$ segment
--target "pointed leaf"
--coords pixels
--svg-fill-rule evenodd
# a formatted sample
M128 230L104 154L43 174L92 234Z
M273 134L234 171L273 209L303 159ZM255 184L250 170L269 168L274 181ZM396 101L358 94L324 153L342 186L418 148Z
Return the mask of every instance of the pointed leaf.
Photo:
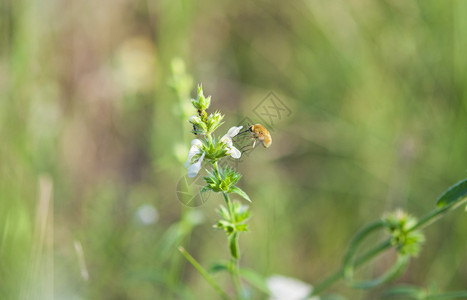
M235 225L237 226L235 227L237 231L245 232L249 230L248 229L247 224L237 224L239 225Z
M228 268L229 262L227 261L219 261L221 262L216 262L211 265L208 270L210 274L211 273L216 273L222 271L229 271L229 266Z
M230 221L230 217L229 212L226 207L225 207L222 205L221 204L217 210L217 212L223 219L228 220Z
M238 237L237 232L235 232L228 237L229 242L229 246L231 254L233 258L238 259L239 254L238 253Z
M447 190L438 198L437 203L437 207L441 207L452 204L463 199L463 198L467 197L467 178L452 186Z
M200 191L200 193L205 193L203 192L211 191L211 188L208 186L204 186Z
M396 295L405 295L410 296L416 299L420 298L417 296L422 295L425 293L424 289L415 286L405 285L400 285L402 286L397 286L384 291L383 295L387 296Z
M233 193L235 193L241 196L248 201L251 202L251 200L247 194L242 190L239 188L235 186L234 186L230 188L230 192Z

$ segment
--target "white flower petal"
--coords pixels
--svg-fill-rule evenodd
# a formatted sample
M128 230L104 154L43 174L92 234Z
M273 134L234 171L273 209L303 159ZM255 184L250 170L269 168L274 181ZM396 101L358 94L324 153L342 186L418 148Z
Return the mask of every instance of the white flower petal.
M188 169L188 177L192 178L196 176L200 170L205 154L204 152L197 162L191 165Z
M239 159L241 156L241 151L236 148L232 146L229 150L230 151L228 151L232 158Z
M201 152L200 148L202 144L201 140L197 139L193 139L191 142L191 146L192 145L189 151L187 160L185 164L185 167L188 167L190 164L191 166L193 156L197 155L196 154Z
M233 143L232 139L229 136L225 135L220 139L220 142L226 144L228 149L229 148L232 147Z
M269 300L293 300L304 299L310 294L312 290L312 286L308 284L297 279L283 276L279 275L273 275L267 279L267 285L271 293ZM309 300L319 299L318 297L309 298Z
M192 115L189 119L189 122L193 124L197 124L202 122L201 121L200 117L196 115Z
M193 139L191 142L191 146L197 145L199 147L203 145L201 144L203 144L201 140L197 139Z
M231 148L233 145L232 138L236 136L243 127L243 126L234 127L236 126L232 127L228 130L228 132L219 140L223 143L226 144L228 148Z
M236 126L230 128L225 136L229 136L231 138L235 137L243 127L243 126L234 127Z

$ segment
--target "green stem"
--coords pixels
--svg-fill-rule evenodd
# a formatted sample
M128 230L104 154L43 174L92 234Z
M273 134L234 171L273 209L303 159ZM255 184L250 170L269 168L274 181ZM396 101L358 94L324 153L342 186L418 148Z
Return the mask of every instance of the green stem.
M427 214L420 219L409 231L419 230L424 228L432 224L437 221L448 212L453 210L467 202L467 197L454 205L447 205L436 209ZM318 295L319 294L340 279L344 277L344 268L342 268L337 271L324 280L319 284L315 286L311 295L310 296ZM357 259L355 263L355 267L361 266L361 265L375 256L381 252L391 247L390 241L387 240L366 253L358 259Z
M447 213L450 211L454 210L460 206L467 202L467 198L464 199L454 204L448 205L443 206L432 211L421 218L420 219L413 227L408 230L411 231L418 229L422 229L432 224L437 221Z
M181 253L200 273L206 280L216 291L224 300L228 300L230 299L228 296L211 276L192 256L181 246L179 246L178 249Z
M209 144L212 144L213 140L212 141L212 137L210 133L207 133L206 136L207 140L208 138Z
M225 201L229 211L230 221L234 223L235 223L235 216L233 210L232 204L227 194L228 193L222 193L224 197Z
M448 292L436 295L428 295L427 299L431 300L446 299L466 299L467 297L467 291L455 291L451 292Z
M237 259L233 258L232 257L231 275L233 284L238 298L241 299L243 298L243 289L242 284L240 279L239 270L239 263Z
M238 259L239 255L238 238L238 232L233 232L229 238L229 246L232 258L231 259L232 263L231 264L231 269L230 271L232 279L233 284L237 295L240 300L243 294L243 289L240 278L239 272ZM235 214L234 213L232 204L227 194L226 193L222 193L229 211L229 216L232 223L236 222Z
M454 186L448 189L437 201L438 205L444 205L435 209L424 216L412 227L408 231L420 230L432 224L438 220L448 212L454 210L467 202L466 194L467 196L466 187L467 182L465 179ZM319 294L340 279L344 277L346 269L346 263L337 271L317 285L309 296L314 296ZM391 247L391 241L387 240L366 253L356 260L352 269L358 267L372 258L381 252ZM349 251L347 254L346 259L353 254L354 248L360 242L358 241L371 231L382 226L381 221L378 221L371 224L352 241ZM457 297L459 294L446 294L441 297ZM461 291L463 294L465 291Z
M332 285L339 280L344 277L344 267L341 267L338 271L334 273L324 280L319 284L314 287L310 297L318 295ZM360 266L382 252L391 247L390 239L381 243L357 259L355 263L355 268Z

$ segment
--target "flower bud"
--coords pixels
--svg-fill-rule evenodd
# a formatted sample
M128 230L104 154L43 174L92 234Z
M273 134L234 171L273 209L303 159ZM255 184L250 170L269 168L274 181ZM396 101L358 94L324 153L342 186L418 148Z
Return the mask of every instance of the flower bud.
M198 91L197 98L195 99L191 99L191 101L194 107L199 110L203 111L209 108L210 104L211 97L205 97L201 85L198 85Z

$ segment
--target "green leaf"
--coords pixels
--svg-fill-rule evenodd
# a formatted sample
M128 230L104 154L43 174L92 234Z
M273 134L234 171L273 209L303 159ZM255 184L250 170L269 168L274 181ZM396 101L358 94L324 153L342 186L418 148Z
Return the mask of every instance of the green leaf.
M235 193L241 196L248 201L251 202L251 200L247 194L242 190L239 188L235 186L234 186L232 187L231 187L230 191L231 193Z
M248 229L247 224L237 224L239 225L235 225L237 226L235 227L237 231L245 232L249 230Z
M402 286L397 286L389 289L383 292L383 297L388 297L394 295L405 295L411 297L413 297L413 299L419 299L422 295L426 294L425 293L424 289L415 286L405 285L400 285Z
M228 237L230 250L231 254L233 258L238 259L239 254L238 251L238 236L237 232L235 232Z
M218 221L214 226L214 228L223 229L226 233L230 235L231 234L235 231L235 225L227 221L223 220L218 220Z
M229 212L226 207L225 207L222 205L221 204L217 210L217 212L223 219L228 220L230 220L230 217Z
M213 190L208 186L204 186L200 191L200 193L204 193L205 192Z
M437 207L441 207L452 204L463 199L463 198L467 197L467 178L457 183L449 188L438 198L437 203Z
M246 221L249 218L250 214L250 212L247 205L243 205L236 201L234 203L235 218L238 223Z
M229 263L231 262L226 261L223 261L219 262L215 262L208 268L209 273L216 273L222 271L229 271Z

